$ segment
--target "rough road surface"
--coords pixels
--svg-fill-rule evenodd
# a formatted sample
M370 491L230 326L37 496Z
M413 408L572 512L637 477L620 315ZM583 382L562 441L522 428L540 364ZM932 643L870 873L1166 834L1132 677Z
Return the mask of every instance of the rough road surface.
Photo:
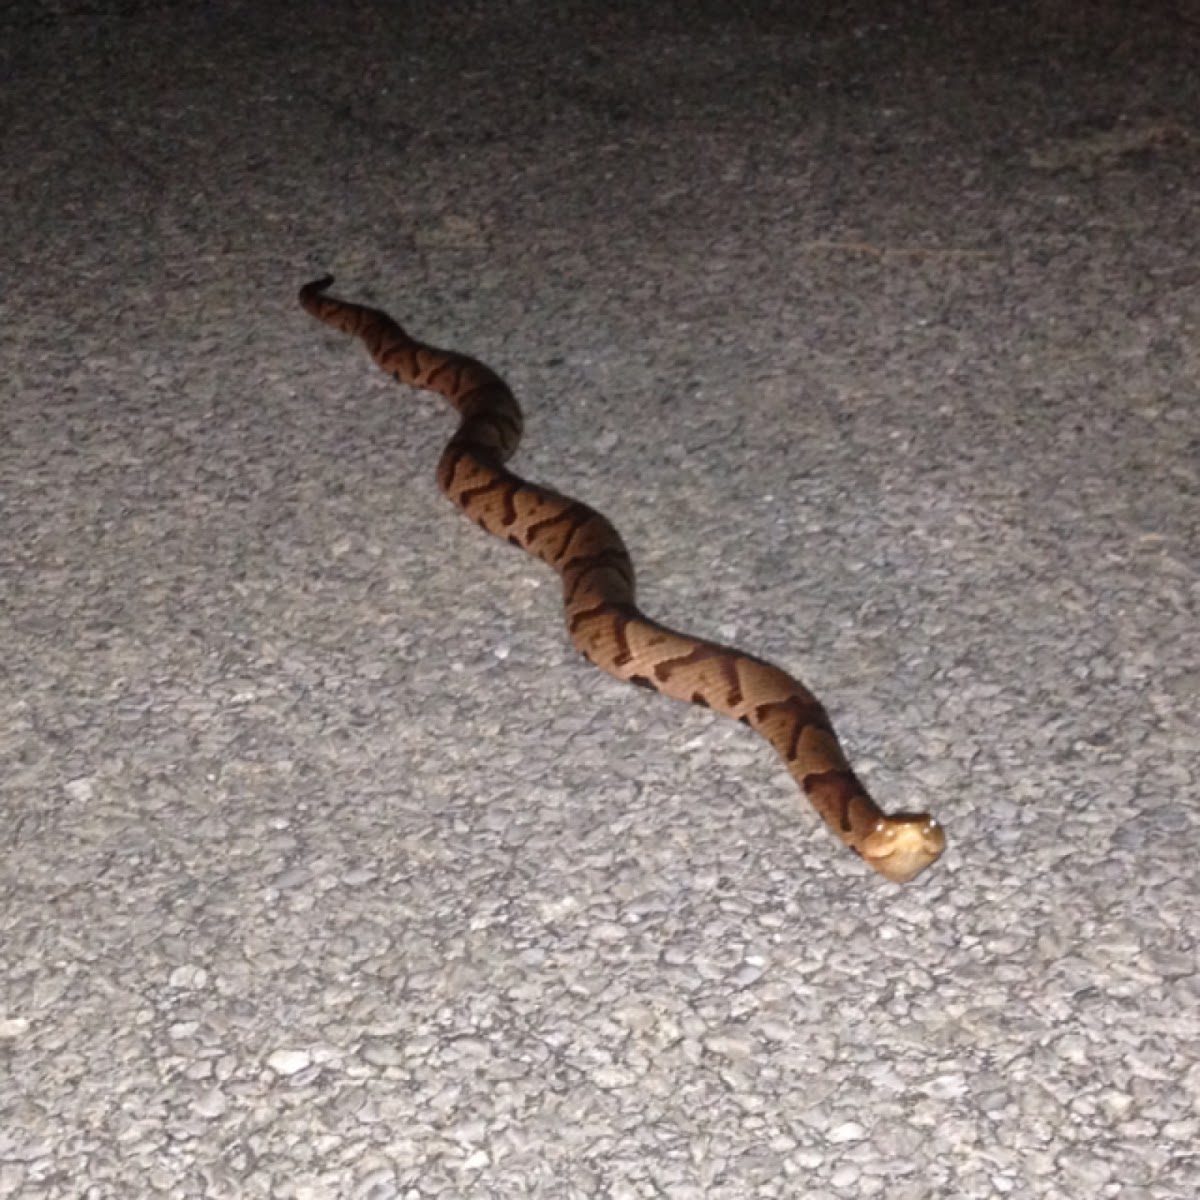
M1200 17L1192 5L492 2L179 4L45 0L0 15L0 1198L506 1199L1191 1200L1200 1192L1200 721ZM300 312L297 286L330 270L342 296L385 306L421 336L477 354L509 379L528 414L518 469L601 507L631 545L648 612L780 662L821 694L859 771L885 808L931 808L946 824L947 855L914 885L890 886L844 852L807 807L771 749L746 728L606 678L570 652L550 571L481 534L438 494L431 471L453 416L377 372L360 348Z

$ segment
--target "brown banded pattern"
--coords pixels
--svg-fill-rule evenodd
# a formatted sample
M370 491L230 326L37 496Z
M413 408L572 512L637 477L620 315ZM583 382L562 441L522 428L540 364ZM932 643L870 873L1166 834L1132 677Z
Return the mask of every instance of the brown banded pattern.
M633 564L621 538L608 519L585 504L517 476L504 465L517 448L523 428L522 412L506 383L487 366L467 356L420 343L383 311L326 296L331 276L303 286L299 300L307 312L334 329L360 338L378 365L401 383L441 394L462 417L437 465L437 480L444 493L484 530L522 548L557 570L562 581L567 629L573 645L591 662L619 679L721 712L748 725L770 742L831 830L882 875L899 883L911 880L940 856L946 843L943 830L929 814L886 814L876 805L849 767L824 708L803 684L779 668L746 653L659 625L636 608Z

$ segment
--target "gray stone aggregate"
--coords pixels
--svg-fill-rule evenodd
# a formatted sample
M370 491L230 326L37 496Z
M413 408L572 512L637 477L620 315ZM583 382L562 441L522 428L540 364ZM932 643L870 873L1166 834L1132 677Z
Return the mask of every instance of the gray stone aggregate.
M63 1200L141 1197L402 1200L449 1197L1190 1200L1200 1193L1200 832L1200 24L1188 4L477 3L205 5L58 0L0 14L0 374L0 1198ZM296 306L297 286L328 269L340 295L383 305L421 336L477 354L511 381L528 419L517 467L608 512L631 546L648 612L781 662L824 697L858 770L887 809L931 808L949 832L945 860L904 889L872 876L823 830L767 745L736 723L619 684L579 661L562 632L557 583L541 565L486 538L439 496L431 473L453 421L434 399L403 390Z

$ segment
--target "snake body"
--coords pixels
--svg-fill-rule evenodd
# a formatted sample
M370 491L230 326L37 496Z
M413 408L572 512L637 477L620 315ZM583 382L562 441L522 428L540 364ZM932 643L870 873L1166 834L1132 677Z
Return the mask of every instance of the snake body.
M606 517L580 501L520 478L504 465L518 447L523 425L521 409L505 382L485 365L465 355L429 346L415 339L383 311L326 296L331 276L303 286L299 300L306 311L332 328L360 338L377 364L401 383L442 395L462 418L436 465L441 490L485 531L520 547L552 567L562 579L566 622L572 643L590 662L619 679L719 711L753 728L770 742L832 832L880 873L896 883L911 880L940 856L946 842L942 828L927 814L884 814L852 772L823 707L808 689L779 667L738 650L671 629L644 615L636 605L633 564L621 537Z

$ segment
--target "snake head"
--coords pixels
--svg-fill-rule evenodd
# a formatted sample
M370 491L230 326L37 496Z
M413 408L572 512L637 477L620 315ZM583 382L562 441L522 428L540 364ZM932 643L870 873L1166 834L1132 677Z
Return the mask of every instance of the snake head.
M938 858L945 848L946 840L944 831L935 819L927 814L895 814L882 818L868 835L855 847L864 859L876 870L890 880L901 883L910 881Z

